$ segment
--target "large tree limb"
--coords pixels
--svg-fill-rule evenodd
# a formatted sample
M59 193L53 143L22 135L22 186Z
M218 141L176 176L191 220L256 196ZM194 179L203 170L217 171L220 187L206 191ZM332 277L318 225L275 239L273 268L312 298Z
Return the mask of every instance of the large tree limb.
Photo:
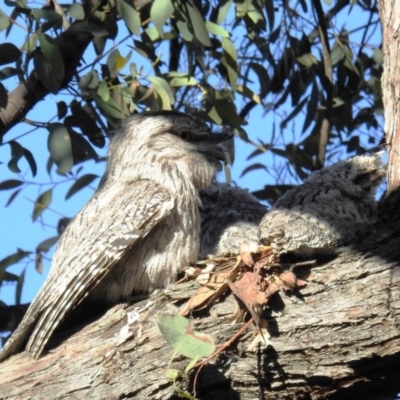
M297 272L303 277L307 276L308 285L296 295L279 294L274 297L266 311L271 337L268 347L255 351L247 350L254 337L244 337L229 350L237 356L232 359L223 355L202 369L197 386L197 399L239 399L298 397L306 395L313 399L328 397L346 399L366 391L368 399L379 398L373 396L374 390L385 398L392 398L399 389L398 370L392 367L400 362L400 245L400 219L397 212L399 202L395 195L386 202L385 213L378 224L376 232L357 248L345 248L337 258L328 264ZM171 304L173 298L185 297L185 285L176 285L167 294L154 297L151 304L146 306L147 301L128 307L122 305L114 308L100 319L73 332L66 332L53 341L54 349L35 362L22 353L0 364L0 398L5 399L71 399L104 398L173 399L173 386L165 376L172 353L158 329L153 316L159 313L177 313L177 307ZM218 344L228 340L242 325L229 323L228 318L236 304L231 295L201 315L196 315L192 322L197 330L210 333ZM190 361L180 357L172 363L173 368L184 368ZM182 388L190 391L193 375L183 379Z
M398 117L400 113L400 86L399 82L400 70L400 0L386 1L388 0L378 0L383 33L383 45L382 45L384 64L384 68L382 76L382 96L385 109L385 131L387 139L388 151L388 193L398 189L400 185L400 158L399 154L400 144L400 125Z

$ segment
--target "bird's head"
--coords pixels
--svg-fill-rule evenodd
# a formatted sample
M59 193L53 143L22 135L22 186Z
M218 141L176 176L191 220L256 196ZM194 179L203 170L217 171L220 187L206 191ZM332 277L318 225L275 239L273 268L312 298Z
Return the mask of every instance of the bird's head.
M367 155L357 156L346 160L340 161L319 171L314 172L306 181L313 182L316 180L320 180L324 181L326 178L339 180L346 182L350 185L354 185L366 192L375 195L376 189L382 182L386 174L385 167L379 152L372 155Z
M221 169L221 162L225 161L225 153L230 152L229 145L232 135L212 132L210 128L201 120L192 116L177 111L158 111L132 115L126 120L110 142L109 157L107 169L115 176L128 179L153 179L162 180L164 176L177 170L182 177L190 180L195 186L199 190L209 186L217 171Z

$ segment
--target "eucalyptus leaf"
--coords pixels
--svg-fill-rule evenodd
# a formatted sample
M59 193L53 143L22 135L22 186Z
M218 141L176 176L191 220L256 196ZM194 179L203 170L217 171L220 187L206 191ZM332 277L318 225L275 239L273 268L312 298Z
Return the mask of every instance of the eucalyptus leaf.
M65 197L66 199L70 199L69 198L80 190L84 188L89 185L96 179L98 178L98 175L92 174L87 174L78 178L73 184L68 191Z
M129 29L134 35L139 36L140 34L141 23L139 15L135 8L132 1L116 0L117 9L122 18Z
M49 205L51 203L52 197L52 189L50 189L44 192L39 196L34 204L34 208L32 218L34 222L44 211Z
M51 159L54 161L58 168L58 172L62 174L70 171L73 165L73 158L71 140L69 133L65 125L58 123L53 123L48 125L49 134L48 139L48 149L50 153Z
M190 321L180 315L172 315L160 314L156 316L156 321L161 332L169 345L178 353L192 359L197 359L210 356L215 350L215 346L212 337L209 335L196 332L190 325Z
M192 3L186 2L189 17L193 31L192 32L197 39L204 45L210 47L212 46L205 24L205 22L202 16L196 7Z
M1 44L0 45L0 65L2 65L10 63L17 61L20 57L22 53L21 52L14 44L10 43L3 43Z
M166 21L170 18L174 11L174 7L171 0L155 0L151 8L150 15L153 22L160 36L163 37L163 32Z

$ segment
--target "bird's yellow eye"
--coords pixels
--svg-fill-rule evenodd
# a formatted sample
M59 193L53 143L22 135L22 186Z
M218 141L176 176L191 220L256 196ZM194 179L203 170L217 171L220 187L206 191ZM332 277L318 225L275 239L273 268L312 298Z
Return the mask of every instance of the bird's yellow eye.
M181 139L186 142L190 140L191 136L191 133L188 131L182 131L178 134L180 138Z

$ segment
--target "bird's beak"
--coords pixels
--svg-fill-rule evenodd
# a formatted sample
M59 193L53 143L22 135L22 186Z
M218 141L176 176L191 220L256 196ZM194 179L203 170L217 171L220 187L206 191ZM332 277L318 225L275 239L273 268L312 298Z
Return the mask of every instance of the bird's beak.
M235 151L234 144L234 134L226 132L218 135L217 139L218 141L216 145L217 152L220 153L216 157L218 160L223 161L225 165L229 165L233 164Z
M219 161L222 161L226 164L232 162L232 156L234 152L232 142L233 144L233 135L229 133L212 134L207 140L198 143L198 151L199 151L212 158Z
M224 160L225 165L232 165L234 161L235 153L234 135L230 134L229 133L230 136L225 140L221 143L216 146L221 147L224 154Z

